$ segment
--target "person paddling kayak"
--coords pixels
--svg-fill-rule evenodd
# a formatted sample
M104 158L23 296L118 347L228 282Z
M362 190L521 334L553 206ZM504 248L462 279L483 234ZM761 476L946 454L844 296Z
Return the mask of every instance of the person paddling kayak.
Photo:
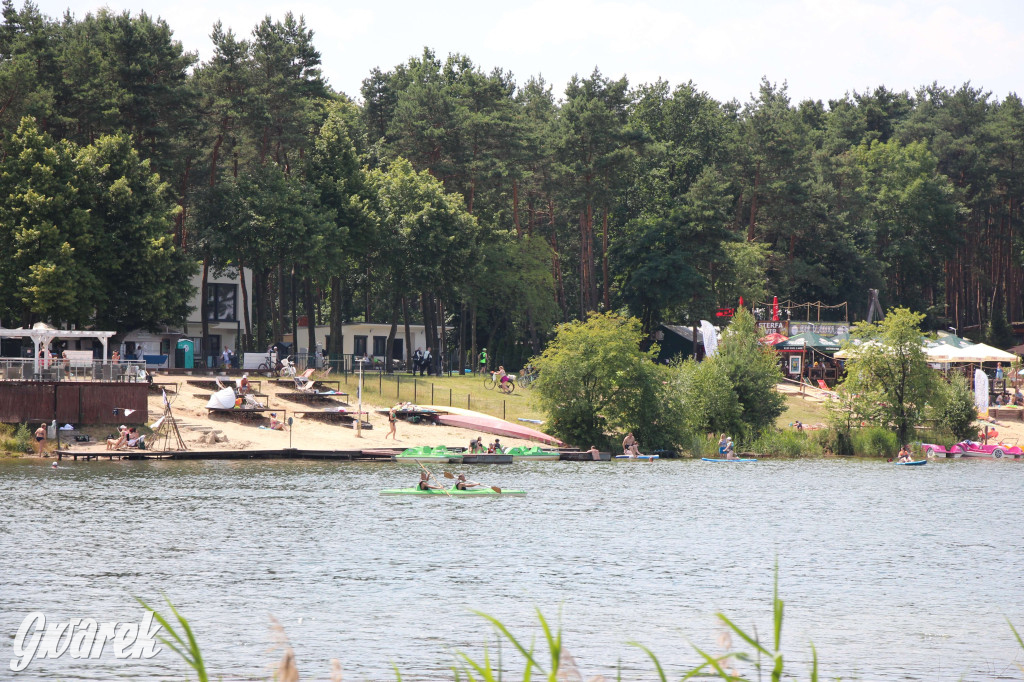
M427 471L421 471L420 478L417 488L420 490L440 490L442 487L431 482Z
M454 485L454 489L459 490L465 490L476 487L483 487L483 484L474 481L468 480L465 474L459 474Z

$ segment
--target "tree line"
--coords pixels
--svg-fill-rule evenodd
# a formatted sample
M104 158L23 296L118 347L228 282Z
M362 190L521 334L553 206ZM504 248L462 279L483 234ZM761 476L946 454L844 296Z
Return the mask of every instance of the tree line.
M243 37L218 23L211 29L212 56L204 62L183 48L163 19L100 10L81 19L45 17L33 4L4 0L0 47L0 228L17 253L0 265L7 295L0 304L2 319L100 322L124 331L153 321L117 311L97 295L72 305L36 292L45 274L25 274L41 254L51 282L102 282L111 263L89 256L107 229L131 247L169 234L166 259L188 261L180 271L154 259L157 276L126 288L136 311L148 298L172 302L188 262L207 272L253 271L251 292L242 278L244 347L260 348L295 328L299 316L330 327L336 340L342 321L365 320L401 325L452 326L454 333L427 341L466 356L483 345L508 366L539 352L555 325L599 311L626 309L648 335L659 322L696 321L719 307L776 296L803 301L850 302L853 315L865 316L868 288L879 288L882 304L924 311L927 325L968 329L1024 318L1019 228L1024 191L1024 106L1016 94L1000 99L969 83L952 89L934 83L903 93L880 87L834 100L792 102L785 87L763 79L748 101L717 101L694 84L633 83L594 71L571 79L560 92L538 76L519 81L505 69L484 70L465 55L439 56L429 49L389 69L373 68L357 93L338 93L325 82L313 33L301 17L266 18ZM71 155L112 143L154 173L147 213L90 214L93 228L69 227L55 204L50 217L29 211L38 192L60 194L32 176L29 144L50 163L59 147ZM166 323L182 318L181 309L163 302L153 308ZM32 235L49 222L56 226L47 243Z

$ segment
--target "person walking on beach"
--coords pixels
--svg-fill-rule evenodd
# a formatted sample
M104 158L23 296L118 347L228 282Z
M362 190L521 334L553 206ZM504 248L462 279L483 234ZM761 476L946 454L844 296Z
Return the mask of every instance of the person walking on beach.
M396 410L395 406L392 406L389 411L388 417L389 425L389 433L385 435L385 439L390 436L397 440L396 429L396 423L397 419L396 414Z
M46 433L46 425L41 423L39 427L35 432L36 447L38 456L42 456L45 449Z

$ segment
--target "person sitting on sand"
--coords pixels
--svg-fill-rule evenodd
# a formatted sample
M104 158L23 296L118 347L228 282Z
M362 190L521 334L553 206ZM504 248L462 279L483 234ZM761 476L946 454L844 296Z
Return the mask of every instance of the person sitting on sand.
M145 449L145 436L140 434L135 427L132 427L126 432L127 438L125 445L130 448L136 448Z
M128 427L122 424L119 428L119 437L115 439L109 437L106 441L106 450L117 450L124 446L127 441Z
M278 420L276 412L272 412L270 415L271 419L270 428L272 430L276 430L285 431L286 429L285 422Z
M483 484L474 481L468 480L465 474L459 474L455 483L453 489L458 490L466 490L475 487L483 487Z
M442 487L431 482L430 477L427 471L422 471L420 475L420 479L417 486L418 490L438 490L442 489Z

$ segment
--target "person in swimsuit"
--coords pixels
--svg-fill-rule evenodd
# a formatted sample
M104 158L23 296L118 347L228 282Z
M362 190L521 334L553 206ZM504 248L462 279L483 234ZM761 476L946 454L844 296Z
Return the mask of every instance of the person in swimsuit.
M430 481L430 477L427 471L422 471L420 475L420 479L417 486L418 490L437 490L441 489L441 486L435 484Z
M40 424L39 428L35 432L35 436L37 452L38 455L42 456L45 447L46 433L46 424Z
M397 419L396 414L396 408L394 405L389 411L388 417L389 425L389 433L385 435L385 439L390 436L397 440L396 429L396 423Z
M637 458L640 454L638 448L638 443L633 433L630 431L623 441L623 454L631 458Z
M725 456L728 444L728 439L726 434L722 432L718 445L718 452L720 456Z
M901 463L908 462L912 461L908 445L904 444L899 451L897 461Z
M732 460L737 459L735 452L732 438L728 437L727 439L725 452L726 458Z
M593 444L587 452L592 456L593 461L600 461L600 451Z
M453 489L458 490L466 490L475 487L483 487L482 484L467 479L466 474L460 474L457 478Z

